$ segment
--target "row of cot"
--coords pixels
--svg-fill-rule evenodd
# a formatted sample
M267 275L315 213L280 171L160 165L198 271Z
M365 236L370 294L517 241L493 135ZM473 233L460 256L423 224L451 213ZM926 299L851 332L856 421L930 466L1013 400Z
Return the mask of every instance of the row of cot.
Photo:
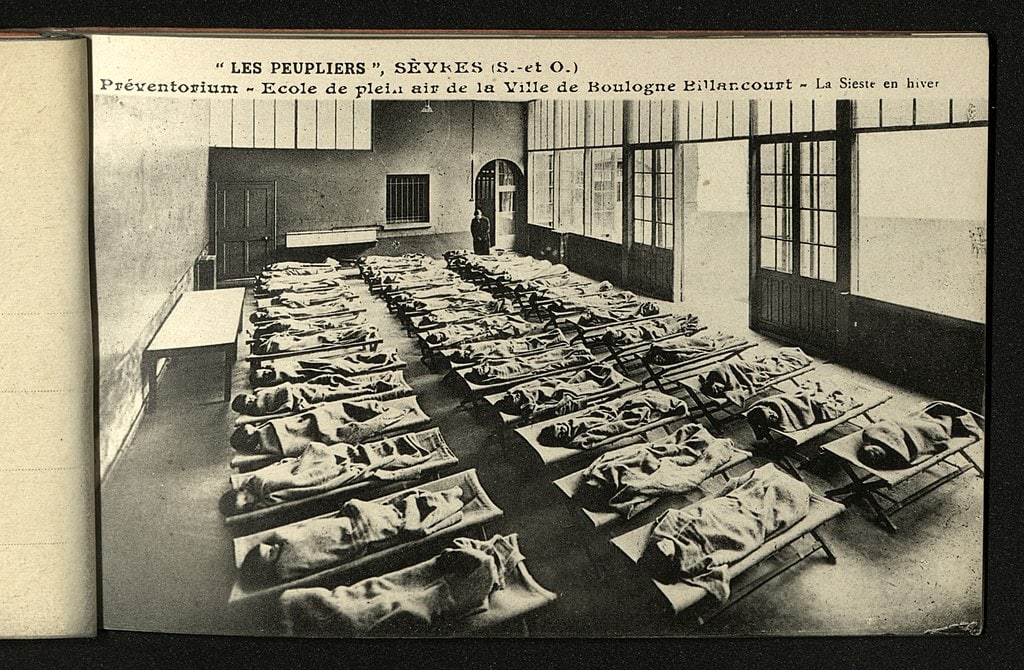
M802 489L799 513L754 509L745 518L760 519L771 511L776 524L754 524L766 533L728 539L733 553L709 551L706 537L694 565L724 567L736 574L806 534L816 542L795 563L819 549L835 559L816 528L844 508L828 499L863 498L887 527L895 529L888 514L971 469L982 471L964 450L982 437L980 417L948 403L935 403L898 421L872 425L818 449L838 456L852 484L820 495L810 493L790 457L797 447L862 416L875 423L869 412L887 401L890 395L862 385L844 389L829 378L806 380L816 364L796 348L745 357L753 343L720 333L696 336L703 328L693 316L658 315L657 307L604 284L574 280L563 267L509 253L488 257L450 251L445 270L427 258L395 260L396 278L379 280L376 287L419 340L427 360L444 359L468 395L497 410L500 425L521 424L514 432L548 464L604 453L590 467L555 481L562 491L589 504L586 515L599 526L622 515L614 501L653 491L660 497L688 493L716 474L725 476L750 455L748 450L708 450L710 432L691 422L671 433L666 428L698 409L714 429L722 428L716 412L747 417L755 437L787 472L756 470L761 500L793 500L792 488ZM651 568L652 546L667 547L663 526L675 527L677 534L672 554L685 566L679 539L709 516L707 510L676 510L612 541L632 558L645 563L677 611L698 601L706 591L725 601L729 586L709 587L703 576ZM428 340L443 325L416 323L405 310L412 300L427 298L455 300L477 292L475 286L486 289L465 312L465 325ZM913 494L882 509L874 495L959 454L968 462ZM570 347L562 331L593 349L607 348L620 373L603 366L585 349ZM523 317L502 316L506 325L495 329L495 301L514 301ZM649 391L619 374L644 369ZM689 406L668 394L683 392L692 401ZM709 504L734 493L728 484ZM522 324L532 315L544 325L532 328ZM661 429L667 441L651 440L652 432ZM700 449L681 446L695 435ZM680 532L678 514L690 519ZM724 523L727 528L743 527L734 519ZM782 391L783 382L793 383L794 390ZM631 440L640 444L612 450ZM790 494L779 497L779 486Z
M394 349L383 349L379 328L365 320L366 308L357 294L359 270L328 259L324 264L282 263L266 267L254 286L249 392L237 395L231 406L239 413L231 440L233 449L231 485L220 502L226 523L233 530L237 578L228 600L235 605L276 603L284 630L300 636L461 633L507 620L552 600L556 596L537 585L526 569L515 534L485 538L484 524L503 515L485 492L474 470L450 473L459 461L421 407L403 372L407 366ZM451 545L436 554L445 540Z

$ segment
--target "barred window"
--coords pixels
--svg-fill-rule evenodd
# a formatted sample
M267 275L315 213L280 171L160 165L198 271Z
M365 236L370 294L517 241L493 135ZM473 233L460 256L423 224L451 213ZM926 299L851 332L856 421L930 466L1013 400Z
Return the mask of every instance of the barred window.
M430 221L429 194L429 175L386 175L386 223L391 224L416 223L426 223Z

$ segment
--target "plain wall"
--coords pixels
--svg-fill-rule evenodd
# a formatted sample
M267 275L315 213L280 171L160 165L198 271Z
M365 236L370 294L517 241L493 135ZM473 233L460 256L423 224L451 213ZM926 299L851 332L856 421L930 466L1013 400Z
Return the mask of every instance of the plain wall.
M93 208L99 341L99 403L100 431L98 448L101 470L104 474L131 429L144 401L140 356L182 291L191 289L192 264L208 243L208 158L209 102L204 100L98 96L94 99Z
M284 246L284 234L291 231L327 230L344 227L384 225L386 200L385 185L388 174L426 174L430 176L430 226L404 231L385 231L381 237L416 236L458 234L450 240L458 247L472 246L468 231L475 204L471 200L476 172L492 159L502 158L515 162L525 173L525 104L519 103L443 101L431 102L433 113L421 113L422 101L389 101L372 103L372 150L253 149L219 148L210 149L210 181L277 181L277 239L279 250ZM417 251L412 239L401 242L401 253Z

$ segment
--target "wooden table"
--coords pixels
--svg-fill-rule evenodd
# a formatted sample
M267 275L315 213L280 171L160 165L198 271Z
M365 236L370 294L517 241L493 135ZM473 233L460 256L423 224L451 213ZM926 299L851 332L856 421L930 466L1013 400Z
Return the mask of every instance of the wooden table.
M237 338L240 331L244 288L225 289L187 292L182 295L143 354L142 361L144 372L150 388L150 406L156 407L156 391L157 362L162 358L213 351L224 352L224 401L230 400L232 371L237 354Z

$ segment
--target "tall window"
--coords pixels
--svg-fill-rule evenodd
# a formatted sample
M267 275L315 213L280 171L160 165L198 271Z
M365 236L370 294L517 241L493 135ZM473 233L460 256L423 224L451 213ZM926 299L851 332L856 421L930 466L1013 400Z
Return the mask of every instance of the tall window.
M555 182L554 167L554 152L530 152L529 157L529 162L531 193L531 224L553 226L554 220L554 186Z
M618 148L613 149L593 149L589 151L591 164L590 183L589 223L584 231L586 235L621 243L622 217L622 151Z
M583 233L584 205L584 155L583 150L556 151L557 176L556 187L557 217L555 228L562 231L579 233Z
M981 323L986 320L987 189L988 127L865 133L858 136L858 222L855 241L858 245L858 265L852 288L858 295Z
M429 175L386 175L386 223L391 224L420 223L426 223L430 221L429 196Z
M763 144L760 149L759 198L760 220L760 268L834 282L836 278L836 176L834 141Z
M673 153L671 148L659 148L655 149L638 149L634 151L634 242L661 248L672 249L674 244L674 214Z

